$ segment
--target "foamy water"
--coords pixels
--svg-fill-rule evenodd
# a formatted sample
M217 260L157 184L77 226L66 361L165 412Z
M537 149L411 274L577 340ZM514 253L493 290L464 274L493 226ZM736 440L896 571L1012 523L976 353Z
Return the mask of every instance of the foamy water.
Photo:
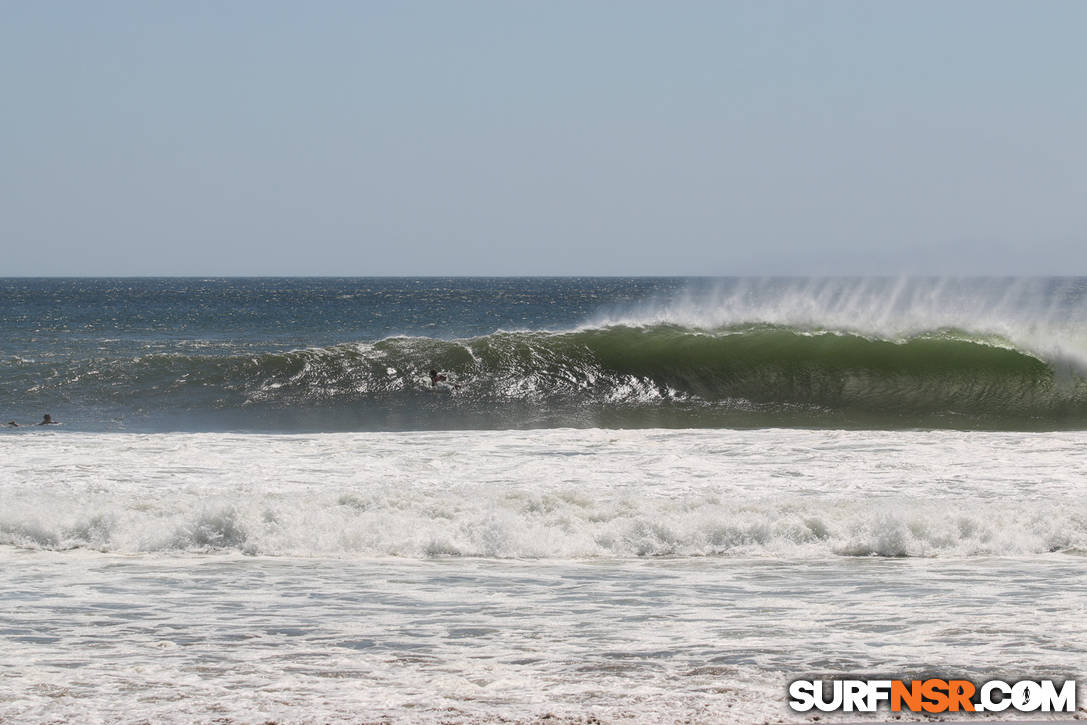
M1038 554L1066 550L1087 551L1087 503L1082 494L1087 433L1015 434L778 430L754 431L648 431L582 430L345 434L286 436L190 434L145 435L44 433L35 430L0 437L6 475L1 482L0 543L35 549L83 548L118 553L233 551L258 555L427 558L438 556L563 559L727 555L827 558L837 556L972 556Z
M34 429L0 435L0 718L18 722L358 722L483 722L596 717L613 722L805 720L785 708L786 682L808 675L1087 677L1087 508L1082 485L1087 468L1087 433L874 432L819 430L572 430L294 435L86 434Z

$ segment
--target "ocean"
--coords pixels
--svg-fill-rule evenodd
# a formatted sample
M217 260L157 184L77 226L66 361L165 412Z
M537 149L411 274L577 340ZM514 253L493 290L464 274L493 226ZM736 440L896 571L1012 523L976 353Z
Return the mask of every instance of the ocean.
M800 678L1087 679L1087 278L537 278L0 279L0 420L19 424L0 428L0 723L173 723L812 722L787 706L787 685Z

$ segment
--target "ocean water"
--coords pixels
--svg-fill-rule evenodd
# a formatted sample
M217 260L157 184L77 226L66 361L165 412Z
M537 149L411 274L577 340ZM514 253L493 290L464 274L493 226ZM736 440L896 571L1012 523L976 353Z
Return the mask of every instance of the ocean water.
M786 706L786 687L794 678L848 676L1087 679L1087 279L608 279L296 279L0 280L0 418L22 424L0 431L0 722L589 722L804 722ZM48 412L61 425L34 426ZM448 379L432 387L431 367Z

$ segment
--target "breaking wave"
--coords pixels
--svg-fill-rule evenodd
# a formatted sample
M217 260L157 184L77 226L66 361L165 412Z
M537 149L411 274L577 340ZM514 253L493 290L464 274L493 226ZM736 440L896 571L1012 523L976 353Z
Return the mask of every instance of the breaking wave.
M1087 424L1087 384L1080 364L1068 358L1048 359L997 335L945 328L890 339L856 332L749 323L713 329L666 324L635 325L621 324L562 332L512 331L459 340L410 337L255 355L211 356L160 353L127 360L84 360L68 370L53 369L26 394L112 406L131 415L195 414L244 416L253 425L350 428L387 427L399 417L404 427L512 427L590 425L637 427L648 425L848 425L1020 428L1079 428ZM433 389L426 373L438 367L449 380ZM23 373L25 385L34 377L23 363L15 371Z
M183 337L168 345L157 332L143 348L104 340L94 348L74 346L64 356L47 347L8 358L0 368L0 395L11 403L12 414L64 413L67 422L100 431L115 426L132 429L305 431L572 427L941 427L1002 430L1087 429L1087 284L1081 279L741 279L694 282L663 297L634 299L584 312L580 326L559 314L550 329L547 316L537 312L531 329L492 331L466 312L463 331L424 337L415 325L408 334L394 334L402 321L425 313L397 316L370 337L351 338L350 328L339 328L325 345L292 350L276 346L275 335L246 333L208 345ZM438 368L449 381L433 389L427 371ZM451 301L408 298L440 312ZM375 297L352 314L387 305ZM482 300L480 310L500 309L501 302ZM289 316L298 311L288 305L273 314Z

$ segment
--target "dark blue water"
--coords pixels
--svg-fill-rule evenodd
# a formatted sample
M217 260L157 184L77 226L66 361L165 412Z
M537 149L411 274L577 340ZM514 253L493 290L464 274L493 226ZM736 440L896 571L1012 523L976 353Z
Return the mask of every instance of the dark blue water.
M0 279L0 419L34 425L47 412L70 430L162 431L177 430L311 431L478 428L691 426L926 427L1037 429L1086 427L1087 287L1083 280L724 280L657 278L404 278L323 279ZM432 386L428 370L437 368L447 380Z
M403 335L449 339L482 336L501 329L566 329L607 308L624 309L636 302L671 295L696 280L673 279L559 278L476 278L126 279L0 279L3 307L0 323L4 356L85 358L99 352L117 355L138 355L150 352L187 352L197 347L208 354L229 354L248 350L275 351Z

